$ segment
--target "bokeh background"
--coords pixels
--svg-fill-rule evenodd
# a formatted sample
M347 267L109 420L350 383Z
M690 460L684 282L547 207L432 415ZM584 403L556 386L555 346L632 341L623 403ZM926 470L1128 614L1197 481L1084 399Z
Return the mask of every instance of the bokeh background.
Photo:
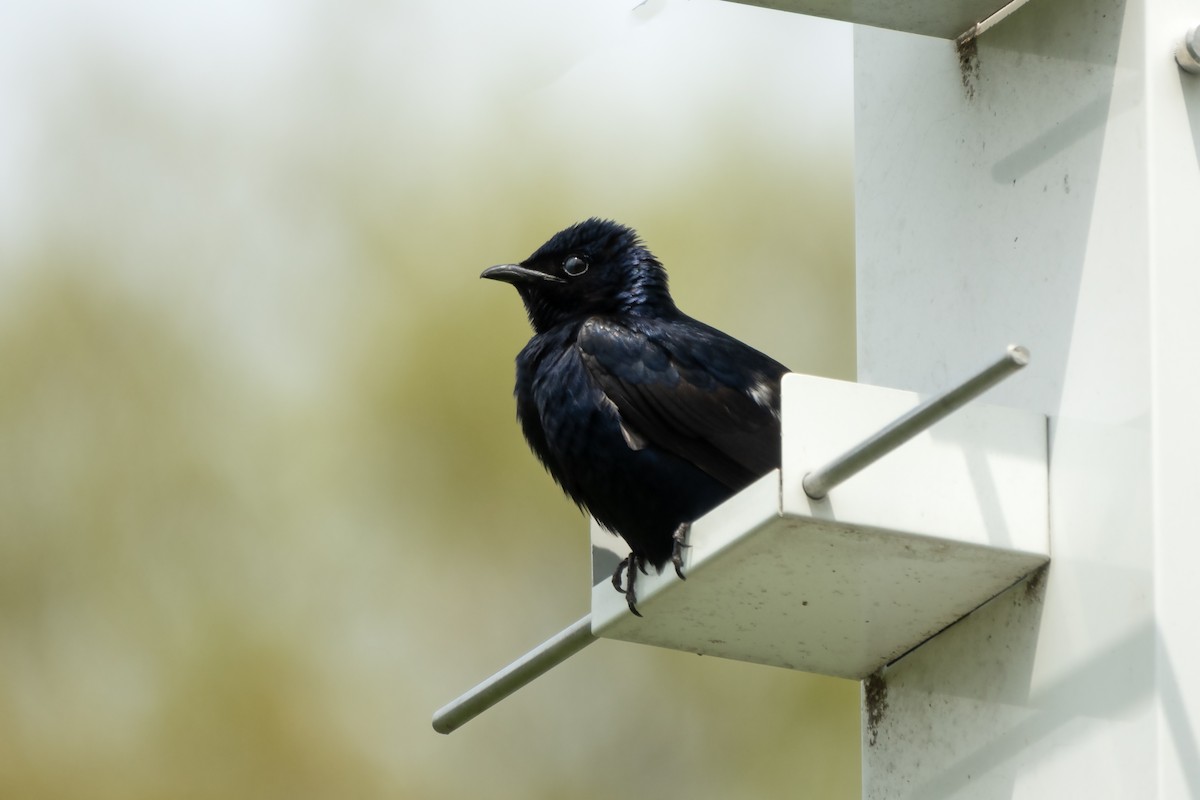
M9 3L0 14L0 783L3 798L395 798L858 797L858 684L603 640L448 738L430 730L431 712L588 610L587 525L528 453L512 414L512 360L529 331L513 290L477 279L483 267L524 257L553 232L588 215L610 216L635 226L668 267L680 306L808 373L854 377L849 26L712 0L460 0Z

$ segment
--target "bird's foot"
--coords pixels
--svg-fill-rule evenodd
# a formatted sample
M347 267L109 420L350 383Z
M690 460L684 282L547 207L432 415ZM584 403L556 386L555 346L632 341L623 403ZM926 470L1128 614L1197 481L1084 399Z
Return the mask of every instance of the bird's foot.
M639 568L645 574L644 560L632 553L619 563L612 577L612 583L617 592L623 593L631 613L641 618L642 614L636 608L636 599L635 585L636 575Z
M687 542L691 526L691 522L683 522L678 526L673 535L673 545L671 559L677 576L682 580L686 580L683 570L683 550L691 546Z

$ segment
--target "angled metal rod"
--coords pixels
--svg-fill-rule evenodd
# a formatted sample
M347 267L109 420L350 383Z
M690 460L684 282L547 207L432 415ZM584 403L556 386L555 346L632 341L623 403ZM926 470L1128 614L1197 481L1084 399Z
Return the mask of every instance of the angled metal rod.
M925 402L827 464L805 475L802 481L803 490L811 499L822 499L834 487L969 402L1028 364L1030 359L1029 351L1020 345L1010 345L1002 358L955 388Z
M591 631L591 615L588 614L550 639L450 703L437 710L433 717L433 730L443 734L450 733L596 640Z

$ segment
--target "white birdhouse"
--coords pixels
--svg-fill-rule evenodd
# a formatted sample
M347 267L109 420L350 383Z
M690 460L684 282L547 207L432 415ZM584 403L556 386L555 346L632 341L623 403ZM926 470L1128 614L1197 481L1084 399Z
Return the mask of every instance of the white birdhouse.
M1196 618L1200 603L1200 530L1194 497L1200 482L1200 312L1200 86L1196 6L1183 0L1035 0L1031 2L764 0L759 5L855 21L856 214L858 385L789 375L784 391L784 464L693 526L688 582L669 573L638 580L644 620L634 619L610 585L593 589L593 614L436 715L434 726L447 731L599 635L759 662L863 678L863 788L865 798L1200 797L1200 646ZM1030 347L1033 366L828 491L804 492L806 478L923 398L935 397L1011 340ZM1005 592L1053 556L1046 571Z

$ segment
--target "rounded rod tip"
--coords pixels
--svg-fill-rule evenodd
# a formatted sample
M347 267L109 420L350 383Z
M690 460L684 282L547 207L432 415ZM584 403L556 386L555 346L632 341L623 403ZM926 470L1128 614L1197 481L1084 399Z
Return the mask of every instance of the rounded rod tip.
M1024 346L1017 344L1011 344L1006 351L1009 359L1016 367L1023 367L1028 365L1031 359L1030 351Z

